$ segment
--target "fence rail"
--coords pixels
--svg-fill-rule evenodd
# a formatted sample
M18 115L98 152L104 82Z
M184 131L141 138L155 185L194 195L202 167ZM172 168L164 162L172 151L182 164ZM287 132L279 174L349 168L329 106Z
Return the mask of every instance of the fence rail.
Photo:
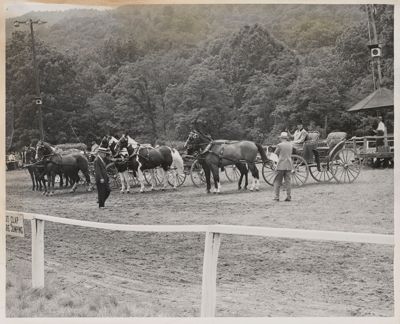
M211 317L215 316L216 303L216 278L218 255L221 239L221 234L232 235L245 235L306 240L333 241L359 243L394 245L394 235L346 232L310 230L281 228L229 225L134 225L92 222L38 214L13 211L5 211L8 216L23 216L25 220L31 220L32 238L32 285L35 289L44 287L44 222L47 221L61 224L108 230L143 232L172 232L205 233L205 245L203 263L201 312L201 317Z

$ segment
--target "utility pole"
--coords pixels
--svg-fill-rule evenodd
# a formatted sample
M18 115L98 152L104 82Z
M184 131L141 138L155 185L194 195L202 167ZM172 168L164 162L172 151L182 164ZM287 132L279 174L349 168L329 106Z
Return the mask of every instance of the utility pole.
M367 5L368 14L370 22L372 28L373 44L379 44L378 41L378 39L376 27L374 15L374 9L373 5ZM378 84L377 88L380 89L382 84L382 80L381 65L380 55L375 58L377 63L378 79Z
M14 27L18 27L22 24L30 24L31 40L31 46L33 58L33 65L35 77L35 85L36 95L35 102L38 108L39 130L40 132L41 140L44 140L43 118L42 115L42 101L40 89L40 82L36 56L34 33L33 25L36 24L41 25L47 22L39 20L34 21L31 19L24 21L14 21Z

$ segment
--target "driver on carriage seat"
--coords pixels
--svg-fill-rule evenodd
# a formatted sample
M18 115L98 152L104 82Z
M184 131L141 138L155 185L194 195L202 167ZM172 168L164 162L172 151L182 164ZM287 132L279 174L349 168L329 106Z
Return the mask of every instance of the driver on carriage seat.
M302 121L297 124L297 129L293 135L293 139L291 142L293 146L294 149L298 151L302 151L303 149L303 145L307 137L308 133L305 129L304 129ZM290 132L289 135L291 135Z

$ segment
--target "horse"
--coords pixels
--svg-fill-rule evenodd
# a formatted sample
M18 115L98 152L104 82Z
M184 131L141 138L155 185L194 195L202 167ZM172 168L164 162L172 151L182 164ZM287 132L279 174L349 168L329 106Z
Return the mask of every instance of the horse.
M28 171L30 175L32 182L32 191L42 191L43 187L47 191L46 185L46 181L44 177L44 167L41 163L37 163L36 158L35 160L36 151L34 147L27 147L23 152L23 160L24 166Z
M71 193L75 191L80 178L78 174L80 170L84 174L88 188L86 190L91 191L92 187L90 182L90 178L87 159L82 153L72 153L63 155L56 153L54 148L49 144L43 141L39 141L36 148L36 159L43 162L48 181L48 187L49 189L46 193L46 195L52 195L54 192L55 175L61 173L67 174L72 181L73 185L70 191Z
M238 190L242 189L241 183L242 184L243 177L245 177L245 184L243 188L245 190L247 190L248 184L248 174L249 170L246 164L242 163L238 162L240 163L235 163L235 165L239 171L240 172L240 176L238 180ZM190 156L196 155L196 156L201 153L201 148L197 147L196 151L193 146L188 146L187 149L187 154L192 155ZM224 167L222 166L220 171L224 171ZM212 137L208 137L210 141L212 141Z
M129 155L128 166L132 171L138 175L138 179L141 187L140 192L144 192L143 170L153 170L156 168L161 167L163 174L163 185L162 189L165 190L167 185L167 171L171 171L173 175L173 186L175 190L177 187L177 181L176 172L183 173L183 159L177 150L166 146L161 146L154 148L149 145L141 145L131 139L128 135L124 134L119 140L117 144L117 150L118 152L124 148L126 148ZM153 190L155 185L154 177L152 175L151 190Z
M210 137L196 130L190 132L186 141L184 147L193 150L200 151L198 158L204 170L207 184L207 193L210 193L211 187L211 172L214 180L214 193L220 193L221 187L219 176L219 168L229 165L235 165L238 163L247 164L248 168L251 172L253 177L252 185L250 191L259 190L259 173L255 163L258 152L260 155L264 163L269 160L262 146L259 144L249 141L238 141L214 140Z

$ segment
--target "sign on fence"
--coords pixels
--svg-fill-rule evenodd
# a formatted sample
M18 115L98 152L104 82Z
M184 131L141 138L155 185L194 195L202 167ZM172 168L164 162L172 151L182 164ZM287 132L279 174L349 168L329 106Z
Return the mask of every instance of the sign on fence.
M12 216L6 215L6 234L14 236L17 236L24 237L24 220L23 215L14 215Z

